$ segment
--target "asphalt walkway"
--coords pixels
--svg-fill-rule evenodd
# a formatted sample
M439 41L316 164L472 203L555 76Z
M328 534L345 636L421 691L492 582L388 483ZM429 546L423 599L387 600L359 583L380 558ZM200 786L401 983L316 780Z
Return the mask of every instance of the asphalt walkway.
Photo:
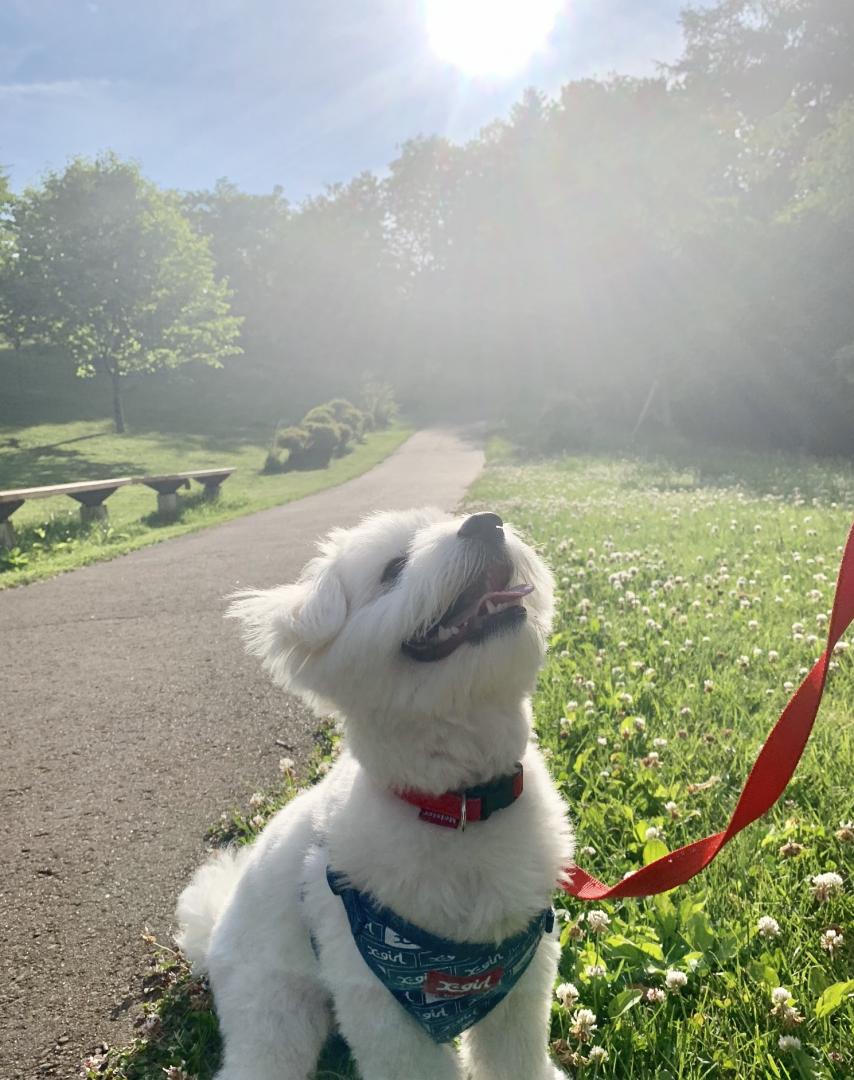
M146 927L165 941L176 896L203 854L203 833L225 807L245 804L250 792L273 783L282 754L298 759L312 746L313 719L298 703L271 687L255 661L243 656L237 626L222 619L226 595L238 586L269 586L293 579L312 552L315 539L333 526L353 524L366 511L429 504L453 509L483 465L481 449L448 431L420 431L378 467L340 487L43 582L0 593L0 859L0 1078L74 1077L80 1060L99 1041L122 1045L132 1034L131 1012L146 951L140 936Z

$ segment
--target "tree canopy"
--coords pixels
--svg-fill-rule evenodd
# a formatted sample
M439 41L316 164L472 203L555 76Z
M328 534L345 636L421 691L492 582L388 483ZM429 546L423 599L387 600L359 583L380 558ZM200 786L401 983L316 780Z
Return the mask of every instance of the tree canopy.
M84 372L118 354L126 370L206 355L213 364L234 347L235 322L225 314L227 279L245 353L236 369L272 423L331 396L354 394L368 372L393 385L412 414L501 418L533 436L558 424L602 438L622 438L637 429L711 440L851 452L854 448L854 303L854 64L854 6L830 0L723 0L684 11L685 49L680 61L653 78L617 76L568 82L553 97L528 89L507 116L460 144L441 137L418 137L405 144L381 177L366 173L293 206L278 187L268 195L247 194L223 179L211 190L176 196L156 191L131 167L110 158L94 166L77 163L24 196L12 216L27 287L51 274L45 312L32 296L22 306L43 332L61 333ZM124 293L142 296L120 350L112 347ZM67 254L85 237L93 263L71 276ZM7 337L37 329L7 324Z
M193 362L216 366L238 350L239 319L229 313L227 282L216 279L214 262L206 241L195 232L179 209L178 199L144 180L136 166L106 154L94 161L74 160L62 173L50 172L40 187L27 190L13 205L10 224L14 253L4 274L5 289L11 291L13 311L28 318L27 333L67 349L81 375L107 374L113 382L115 428L124 430L120 383L125 376Z

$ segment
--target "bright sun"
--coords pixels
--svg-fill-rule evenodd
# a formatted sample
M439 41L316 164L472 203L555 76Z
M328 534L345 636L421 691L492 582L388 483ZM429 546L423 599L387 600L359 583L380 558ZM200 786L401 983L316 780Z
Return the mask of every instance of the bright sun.
M468 75L509 75L523 68L531 57L545 42L554 25L565 0L426 0L427 31L432 49L439 58L454 65Z

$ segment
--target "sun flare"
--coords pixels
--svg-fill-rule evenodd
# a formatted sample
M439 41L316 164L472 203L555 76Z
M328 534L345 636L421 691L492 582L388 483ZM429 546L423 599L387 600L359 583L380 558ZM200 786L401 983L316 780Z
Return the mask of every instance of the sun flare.
M427 35L434 54L471 76L496 75L509 75L522 69L537 50L543 46L552 30L564 0L426 0Z

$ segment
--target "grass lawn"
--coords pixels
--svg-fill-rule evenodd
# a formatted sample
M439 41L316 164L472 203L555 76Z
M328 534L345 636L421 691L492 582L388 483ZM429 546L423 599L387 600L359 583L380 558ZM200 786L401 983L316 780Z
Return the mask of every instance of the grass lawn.
M787 698L821 649L841 547L854 513L854 469L824 463L726 454L674 461L595 458L521 465L494 446L491 464L471 492L470 506L498 511L534 541L556 571L558 611L551 649L534 699L538 735L577 825L580 864L609 883L663 852L725 826L756 752ZM655 899L591 905L556 896L562 927L561 1001L553 1003L551 1036L554 1052L572 1075L645 1079L840 1078L854 1076L854 931L852 927L854 680L850 631L834 659L827 698L801 765L781 804L730 844L708 870L689 884ZM219 1051L207 988L191 979L180 958L159 948L151 975L164 991L147 1005L138 1043L92 1064L91 1077L140 1080L168 1075L209 1080ZM282 789L216 826L219 838L249 839L295 787L288 775ZM355 1076L339 1046L331 1049L320 1075L326 1079ZM818 874L839 874L842 884L819 897L812 879ZM317 760L331 751L322 734Z

